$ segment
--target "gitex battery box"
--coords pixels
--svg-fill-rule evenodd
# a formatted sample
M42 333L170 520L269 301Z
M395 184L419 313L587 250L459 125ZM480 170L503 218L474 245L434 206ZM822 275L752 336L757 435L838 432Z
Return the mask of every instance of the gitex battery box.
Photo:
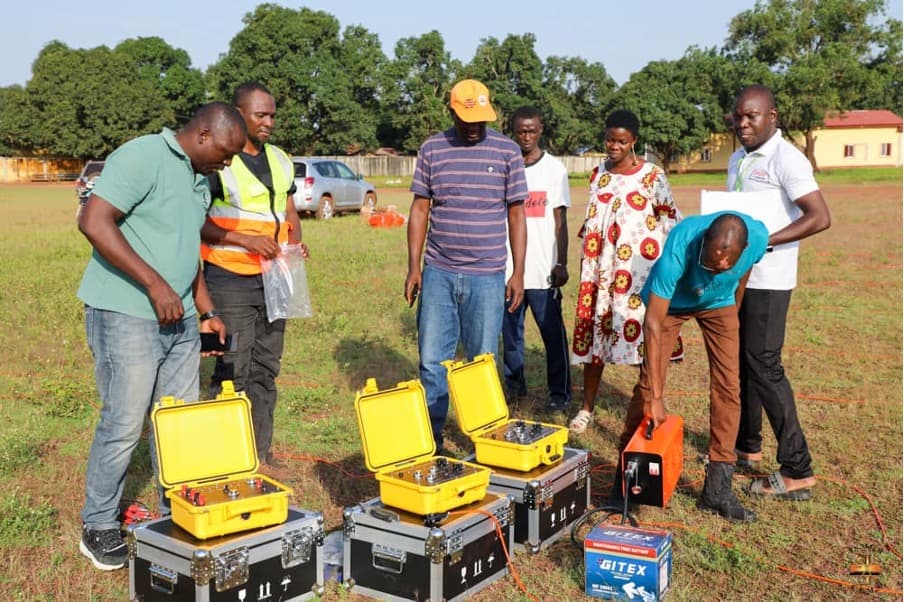
M630 478L623 482L624 492L631 503L642 504L662 507L666 506L678 483L683 465L683 419L676 415L667 415L665 422L655 429L650 429L650 417L644 418L622 453L622 469L631 472Z
M496 468L490 478L489 492L507 495L515 502L514 538L516 550L525 550L530 553L536 553L553 543L566 533L571 525L586 512L590 502L590 471L588 451L565 447L563 460L552 466L540 466L527 472Z
M506 496L487 494L484 498L450 512L445 519L426 525L424 517L390 507L376 498L344 510L344 534L343 575L351 593L386 600L448 601L453 602L466 599L508 574L506 551L511 551L512 537L512 501Z
M323 518L320 514L289 506L286 520L278 525L253 531L199 540L166 517L134 525L129 528L126 539L129 550L129 600L145 602L183 602L307 600L323 593Z
M669 587L671 571L671 534L661 530L604 524L596 527L588 534L584 541L585 573L585 593L590 596L613 600L640 600L647 602L661 600Z
M259 465L254 437L249 399L242 393L235 393L232 381L223 381L221 394L214 400L191 402L165 397L155 404L151 416L155 433L160 482L166 489L166 496L170 501L173 521L199 539L203 539L276 524L286 521L290 488L256 472Z
M366 387L357 394L355 402L356 414L367 466L379 482L381 500L385 505L421 515L439 514L484 498L489 481L491 470L483 466L444 457L434 457L435 447L424 390L419 381L415 380L400 383L394 388L379 391L375 379L368 379Z
M475 447L476 461L480 464L523 471L529 471L540 465L553 465L562 459L569 432L565 426L525 420L510 419L508 409L492 353L477 355L471 362L446 361L449 392L460 428L469 435Z

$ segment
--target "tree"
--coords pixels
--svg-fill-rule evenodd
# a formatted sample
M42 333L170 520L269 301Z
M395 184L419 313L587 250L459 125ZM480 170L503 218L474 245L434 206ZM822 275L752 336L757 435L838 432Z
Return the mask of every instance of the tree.
M157 36L125 40L115 47L113 52L124 54L130 57L140 76L154 86L167 105L169 115L166 117L177 126L185 124L199 107L205 103L206 97L204 77L201 71L192 67L189 55L185 50L174 48Z
M231 40L228 52L208 72L211 88L215 97L229 101L236 85L255 79L270 89L276 101L278 122L272 140L290 151L306 154L340 153L372 148L376 145L376 121L370 111L375 98L380 65L385 61L377 37L362 27L347 28L345 39L340 39L338 21L328 13L305 8L294 10L270 4L263 4L244 17L245 27ZM366 58L377 68L377 73L365 73Z
M153 84L141 78L129 56L114 52L104 46L86 50L72 49L56 40L44 47L33 65L33 76L25 87L26 97L21 109L26 113L19 123L26 129L17 132L17 147L42 154L83 158L104 156L121 144L138 135L154 132L171 123L172 119Z
M544 99L540 106L544 116L547 149L556 154L574 153L580 147L603 147L605 110L610 104L617 85L601 63L589 63L582 58L564 57L549 57L544 68Z
M508 131L509 116L521 105L544 105L543 74L543 63L534 50L536 37L531 33L521 35L509 34L501 43L494 37L484 38L478 47L472 60L464 69L463 76L477 79L485 83L490 91L498 119L497 129Z
M804 151L815 168L814 145L814 130L822 125L826 113L883 106L901 112L901 22L894 19L885 19L884 0L759 0L754 8L736 15L731 21L726 49L733 59L740 62L758 62L766 66L774 76L774 85L782 124L787 129L803 132L805 139Z
M625 108L633 111L641 121L640 144L650 148L661 160L663 169L668 172L672 162L680 156L695 151L710 139L712 132L725 129L725 110L720 102L721 91L730 71L727 60L713 49L703 50L691 47L680 60L674 61L657 61L647 64L641 71L636 73L616 92L610 109Z
M394 51L394 59L386 67L383 78L383 103L384 111L380 126L381 138L385 143L404 152L416 152L427 137L450 126L451 122L448 106L448 94L455 76L460 70L460 63L452 58L445 48L443 39L438 31L434 30L418 37L405 38L398 41Z

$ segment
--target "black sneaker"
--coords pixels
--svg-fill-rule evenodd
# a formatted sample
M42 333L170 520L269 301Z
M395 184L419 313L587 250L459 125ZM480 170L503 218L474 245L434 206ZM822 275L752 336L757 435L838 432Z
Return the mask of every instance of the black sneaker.
M116 570L124 567L128 561L128 550L118 528L99 530L92 530L83 525L79 548L83 555L91 559L95 567L102 570Z

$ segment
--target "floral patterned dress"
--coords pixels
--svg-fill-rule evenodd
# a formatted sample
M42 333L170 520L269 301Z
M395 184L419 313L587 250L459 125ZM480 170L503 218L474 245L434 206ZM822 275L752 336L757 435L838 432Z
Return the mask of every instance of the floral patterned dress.
M628 174L610 173L603 164L595 168L591 176L590 196L584 224L579 234L583 239L581 271L572 348L572 363L615 364L634 365L642 363L644 354L642 327L645 310L640 294L652 266L660 255L667 233L682 218L673 200L670 187L663 171L653 163L645 162ZM680 359L684 352L680 336L671 359Z

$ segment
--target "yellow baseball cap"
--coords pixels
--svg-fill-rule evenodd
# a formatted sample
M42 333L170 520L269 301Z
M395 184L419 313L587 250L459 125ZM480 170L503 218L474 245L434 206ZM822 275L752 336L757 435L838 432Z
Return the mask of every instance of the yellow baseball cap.
M450 105L456 114L463 122L470 123L495 121L497 116L490 103L490 98L488 88L477 80L467 79L457 83L451 90Z

